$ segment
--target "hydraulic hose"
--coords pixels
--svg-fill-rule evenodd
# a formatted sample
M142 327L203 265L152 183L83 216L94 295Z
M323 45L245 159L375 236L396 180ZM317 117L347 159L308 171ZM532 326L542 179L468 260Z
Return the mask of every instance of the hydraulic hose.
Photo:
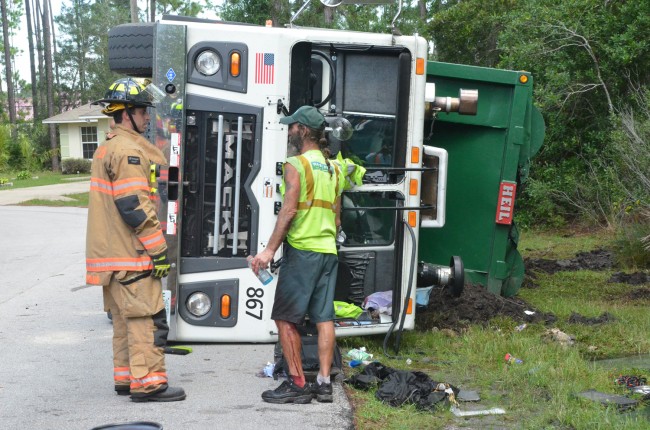
M408 285L407 292L401 311L401 316L395 320L389 329L385 337L383 344L383 351L385 356L394 359L400 359L401 357L397 356L393 356L388 353L387 346L388 341L399 320L399 326L396 337L394 348L396 354L399 353L401 338L405 321L408 304L411 295L414 271L416 265L412 263L410 266ZM416 239L412 228L406 221L402 221L406 226L410 234L412 242L411 257L411 261L415 263L416 255Z

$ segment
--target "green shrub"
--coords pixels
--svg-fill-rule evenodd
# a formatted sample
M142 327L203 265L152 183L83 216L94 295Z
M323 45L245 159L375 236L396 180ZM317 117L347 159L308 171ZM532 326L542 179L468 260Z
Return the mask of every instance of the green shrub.
M85 174L90 173L91 161L86 159L72 158L62 160L61 165L63 175L64 174L76 174L83 173Z
M614 250L618 263L625 267L636 269L645 269L650 268L650 251L644 247L644 238L649 236L650 232L650 222L637 220L632 222L620 225L617 230L614 245Z
M24 170L19 172L18 171L16 178L17 180L21 180L30 179L32 175L31 174L29 171Z

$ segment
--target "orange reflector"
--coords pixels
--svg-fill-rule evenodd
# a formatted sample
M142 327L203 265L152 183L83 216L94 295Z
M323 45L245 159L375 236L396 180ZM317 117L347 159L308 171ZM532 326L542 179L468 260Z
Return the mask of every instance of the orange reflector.
M425 65L424 58L417 58L416 61L416 74L419 75L423 75L425 67L423 66Z
M519 78L520 83L525 84L527 83L529 78L528 77L527 75L520 75Z
M409 299L406 314L412 314L412 299Z
M417 147L413 147L411 151L411 163L414 164L419 164L420 159L419 148Z
M241 57L240 53L236 52L232 52L230 56L230 72L231 76L236 77L240 76L240 63Z
M417 223L417 215L415 211L409 211L408 214L408 222L411 227L416 227Z
M414 179L411 179L410 181L409 194L412 195L417 195L418 189L418 180Z
M231 313L231 297L228 295L223 295L221 298L221 317L225 319L229 318Z

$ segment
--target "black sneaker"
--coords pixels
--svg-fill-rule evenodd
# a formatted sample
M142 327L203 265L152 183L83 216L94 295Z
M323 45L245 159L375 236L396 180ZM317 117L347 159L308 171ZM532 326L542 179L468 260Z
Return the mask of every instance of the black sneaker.
M130 394L130 385L115 385L115 390L117 394L121 396Z
M312 396L317 399L318 402L330 403L333 402L333 389L331 383L325 383L319 384L318 382L314 382L311 387Z
M150 393L131 393L131 400L134 402L167 402L180 401L185 400L186 394L182 388L178 387L168 387L166 386L160 390Z
M306 404L311 402L312 398L312 394L310 386L307 384L302 388L299 387L290 379L285 381L278 387L274 390L267 390L262 393L262 399L266 402L280 404L287 403Z

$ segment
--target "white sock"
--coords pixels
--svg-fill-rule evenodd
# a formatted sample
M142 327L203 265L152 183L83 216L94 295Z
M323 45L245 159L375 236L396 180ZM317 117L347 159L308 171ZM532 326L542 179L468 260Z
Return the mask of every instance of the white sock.
M325 377L318 373L317 376L317 383L320 385L324 383L330 384L330 376Z

